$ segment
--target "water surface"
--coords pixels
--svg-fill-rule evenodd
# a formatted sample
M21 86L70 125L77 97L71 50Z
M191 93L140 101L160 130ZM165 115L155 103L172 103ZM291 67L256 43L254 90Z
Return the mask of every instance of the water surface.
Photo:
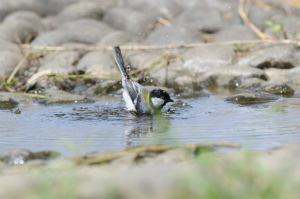
M163 115L152 117L147 116L139 117L127 113L119 96L115 97L108 97L99 100L95 103L85 104L68 104L44 105L38 103L20 105L21 114L15 114L8 110L0 110L0 153L13 149L26 149L34 151L47 150L52 150L60 152L66 155L84 154L88 152L99 151L114 151L147 144L182 144L224 142L241 143L244 149L259 150L265 150L280 146L281 144L299 141L300 135L300 125L299 121L300 109L299 93L291 98L281 98L276 101L250 106L243 106L223 101L227 97L227 93L213 93L208 96L185 99L180 99L180 96L174 97L178 101L176 106L169 106L172 113L163 113Z

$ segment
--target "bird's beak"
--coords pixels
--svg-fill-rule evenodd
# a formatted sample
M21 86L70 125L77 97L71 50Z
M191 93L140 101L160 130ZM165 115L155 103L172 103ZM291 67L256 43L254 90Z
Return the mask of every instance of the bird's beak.
M168 101L169 102L174 102L174 100L170 98Z

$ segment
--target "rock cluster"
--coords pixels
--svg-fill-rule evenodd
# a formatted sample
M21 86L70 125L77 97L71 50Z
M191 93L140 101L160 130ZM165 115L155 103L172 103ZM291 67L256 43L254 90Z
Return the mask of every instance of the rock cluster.
M254 40L259 38L249 27L244 24L238 13L238 1L233 0L201 1L194 1L183 2L176 0L166 0L158 1L146 0L142 1L136 0L109 1L101 0L27 1L19 0L12 2L0 0L0 83L4 83L25 54L29 52L33 54L23 64L16 77L19 82L16 86L16 90L51 89L58 89L92 95L103 93L113 81L109 80L97 80L81 81L65 79L59 80L47 77L50 75L61 76L82 74L108 78L119 76L119 72L114 62L113 52L75 50L79 48L96 46L101 47L120 45L138 46L143 45L158 45L217 42ZM142 51L123 51L126 64L131 66L131 70L139 69L157 62L163 66L154 69L144 76L138 76L141 82L174 88L185 87L193 90L213 86L220 86L258 92L265 92L265 85L284 87L292 85L299 85L300 65L300 51L298 47L291 45L235 45L226 45L204 46L188 49L176 49L164 57L162 50ZM248 8L248 15L251 22L264 33L276 38L300 39L299 6L277 0L264 0L260 6L252 2ZM68 47L69 50L57 51L24 50L18 46L20 42L38 46L55 46ZM286 94L285 88L273 94ZM288 94L292 93L289 87ZM280 27L274 30L274 26Z

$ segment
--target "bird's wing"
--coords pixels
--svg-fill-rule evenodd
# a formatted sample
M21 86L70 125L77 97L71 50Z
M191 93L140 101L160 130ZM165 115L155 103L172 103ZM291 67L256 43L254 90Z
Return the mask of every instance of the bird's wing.
M128 93L133 103L135 103L135 102L139 95L139 87L130 79L123 79L123 83L122 83L124 88Z
M147 105L146 100L144 94L145 90L143 86L129 79L124 79L123 82L123 86L124 88L128 93L134 105L137 112L143 113L147 112Z

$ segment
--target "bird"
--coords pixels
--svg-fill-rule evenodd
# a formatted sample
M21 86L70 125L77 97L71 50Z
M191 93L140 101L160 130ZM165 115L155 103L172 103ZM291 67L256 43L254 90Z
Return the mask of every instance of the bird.
M171 98L169 94L164 90L156 88L150 91L148 90L140 84L132 80L126 70L124 63L123 57L119 46L114 46L115 54L115 60L118 67L122 75L123 97L128 111L134 114L146 114L150 115L158 113L161 113L161 109L169 102L175 102Z

